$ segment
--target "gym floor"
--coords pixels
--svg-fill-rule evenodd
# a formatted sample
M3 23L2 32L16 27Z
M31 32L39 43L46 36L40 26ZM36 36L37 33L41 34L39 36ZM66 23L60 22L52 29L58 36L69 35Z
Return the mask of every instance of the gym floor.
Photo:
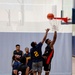
M72 57L72 75L75 75L75 57Z

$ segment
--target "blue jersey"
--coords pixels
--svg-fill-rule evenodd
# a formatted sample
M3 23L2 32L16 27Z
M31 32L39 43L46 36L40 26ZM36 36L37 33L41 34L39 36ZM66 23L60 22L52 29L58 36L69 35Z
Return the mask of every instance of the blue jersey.
M28 61L27 66L29 66L31 70L32 66L31 54L30 53L26 54L25 52L24 57L29 58L30 56L30 59Z
M31 57L31 54L30 53L26 54L25 52L24 56L27 57Z
M33 62L37 62L42 61L42 53L41 49L42 47L42 43L40 43L42 42L38 43L35 47L31 48L30 52L31 54L31 58Z

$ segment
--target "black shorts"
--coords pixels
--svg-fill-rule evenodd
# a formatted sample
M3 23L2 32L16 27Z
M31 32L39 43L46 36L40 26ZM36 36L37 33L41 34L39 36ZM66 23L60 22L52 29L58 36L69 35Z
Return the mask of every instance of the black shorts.
M51 64L46 64L46 63L42 66L44 66L44 71L50 71L51 69Z
M27 66L23 64L21 64L18 68L18 72L22 71L21 72L23 73L20 75L25 75L25 73Z
M51 69L51 62L50 64L46 64L46 60L44 59L43 58L43 63L44 71L50 71Z

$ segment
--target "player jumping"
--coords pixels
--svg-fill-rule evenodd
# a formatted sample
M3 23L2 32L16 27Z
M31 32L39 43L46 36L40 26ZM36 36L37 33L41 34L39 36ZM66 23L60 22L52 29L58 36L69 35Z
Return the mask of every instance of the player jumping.
M36 42L32 42L31 45L32 47L30 51L31 54L32 64L33 75L37 75L35 74L38 73L38 75L41 75L42 69L42 53L41 49L43 44L46 39L47 35L49 31L49 29L46 29L46 31L45 35L43 39L40 43L37 44Z
M55 30L54 35L52 42L50 39L46 39L45 43L47 44L46 49L45 47L45 51L43 55L44 61L43 62L45 73L45 75L49 75L49 74L51 67L51 61L53 57L54 53L54 45L56 41L57 36L57 32Z

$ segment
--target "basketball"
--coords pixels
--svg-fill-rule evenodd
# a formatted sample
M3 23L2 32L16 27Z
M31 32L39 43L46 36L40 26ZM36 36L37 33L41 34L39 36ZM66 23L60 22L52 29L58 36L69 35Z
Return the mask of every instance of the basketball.
M54 17L55 16L51 13L50 12L47 16L48 19L52 20Z

